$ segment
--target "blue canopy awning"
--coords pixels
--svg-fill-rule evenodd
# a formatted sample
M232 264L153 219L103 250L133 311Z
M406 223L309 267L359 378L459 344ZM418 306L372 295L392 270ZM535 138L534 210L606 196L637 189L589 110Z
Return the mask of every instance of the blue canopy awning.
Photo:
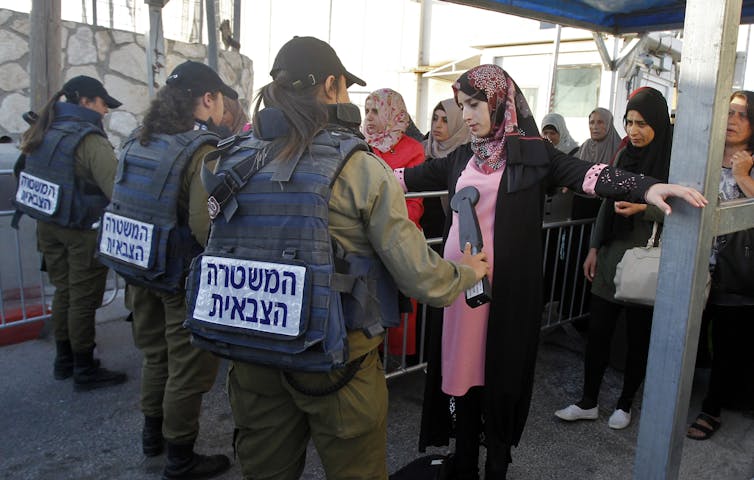
M445 0L452 2L543 21L601 32L615 34L677 29L682 29L685 14L686 0L507 0ZM741 23L754 23L754 0L743 0Z

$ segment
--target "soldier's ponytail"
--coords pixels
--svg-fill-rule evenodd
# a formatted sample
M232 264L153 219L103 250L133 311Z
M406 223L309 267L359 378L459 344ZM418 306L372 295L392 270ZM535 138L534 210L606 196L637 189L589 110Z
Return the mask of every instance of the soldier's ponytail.
M54 119L54 106L65 93L63 89L53 95L38 114L37 120L22 134L20 148L23 153L28 155L35 150L41 145L45 134L48 130Z

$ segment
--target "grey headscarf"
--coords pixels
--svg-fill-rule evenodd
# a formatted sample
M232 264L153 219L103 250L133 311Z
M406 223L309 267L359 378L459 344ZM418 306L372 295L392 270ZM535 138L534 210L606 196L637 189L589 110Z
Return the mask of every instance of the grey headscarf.
M433 112L442 107L447 116L449 138L443 142L438 141L434 138L430 129L427 139L423 142L426 158L444 158L459 146L468 143L471 139L469 130L463 120L461 111L453 98L449 98L438 103Z
M568 154L579 147L578 143L571 137L566 125L564 118L560 114L554 113L548 113L543 119L541 125L542 131L547 125L554 127L560 135L560 141L555 147L562 152Z
M607 134L602 140L596 141L590 138L583 143L576 155L578 157L584 160L597 164L609 164L618 148L621 141L621 136L614 127L613 116L609 110L602 108L597 108L589 114L597 114L605 123L608 129Z

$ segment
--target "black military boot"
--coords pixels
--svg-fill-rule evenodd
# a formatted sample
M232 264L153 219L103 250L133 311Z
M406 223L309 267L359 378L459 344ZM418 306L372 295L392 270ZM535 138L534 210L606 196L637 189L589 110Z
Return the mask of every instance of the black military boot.
M198 454L193 451L193 443L187 444L176 444L169 442L167 444L167 463L162 476L162 480L189 480L208 479L227 471L230 467L230 460L224 455L211 455L207 456Z
M125 382L127 378L125 373L112 371L106 369L100 366L99 361L93 358L93 349L86 352L74 352L74 368L73 372L74 380L74 391L86 391L120 384Z
M151 457L156 456L162 453L164 449L164 438L162 434L162 427L163 417L152 417L144 415L144 424L142 432L142 446L144 455Z
M72 348L69 340L62 341L56 341L56 356L54 362L54 378L57 380L65 380L73 375L74 365L74 360Z

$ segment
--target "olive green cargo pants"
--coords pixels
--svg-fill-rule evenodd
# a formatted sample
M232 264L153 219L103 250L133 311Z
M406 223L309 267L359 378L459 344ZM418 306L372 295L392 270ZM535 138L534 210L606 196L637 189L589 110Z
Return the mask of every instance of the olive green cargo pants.
M95 344L95 315L102 302L108 269L94 257L97 245L97 231L65 228L51 223L37 221L37 240L38 250L42 253L50 281L55 287L52 306L52 322L56 341L70 341L73 352L87 352L93 349Z
M299 392L292 387L280 370L233 361L228 376L228 391L237 431L235 445L245 480L256 479L294 480L300 477L304 468L307 444L312 437L329 480L362 479L387 480L386 452L387 386L377 349L373 349L366 356L359 371L347 385L336 392L325 396L310 396ZM291 373L297 383L309 388L332 384L340 376L339 372L333 374L321 373Z
M133 333L135 344L143 353L141 396L141 408L144 415L152 417L163 417L163 436L172 443L185 444L193 442L198 434L202 396L213 386L219 365L219 358L190 344L190 332L182 326L186 316L185 293L169 294L129 284L126 289L125 305L133 314Z

